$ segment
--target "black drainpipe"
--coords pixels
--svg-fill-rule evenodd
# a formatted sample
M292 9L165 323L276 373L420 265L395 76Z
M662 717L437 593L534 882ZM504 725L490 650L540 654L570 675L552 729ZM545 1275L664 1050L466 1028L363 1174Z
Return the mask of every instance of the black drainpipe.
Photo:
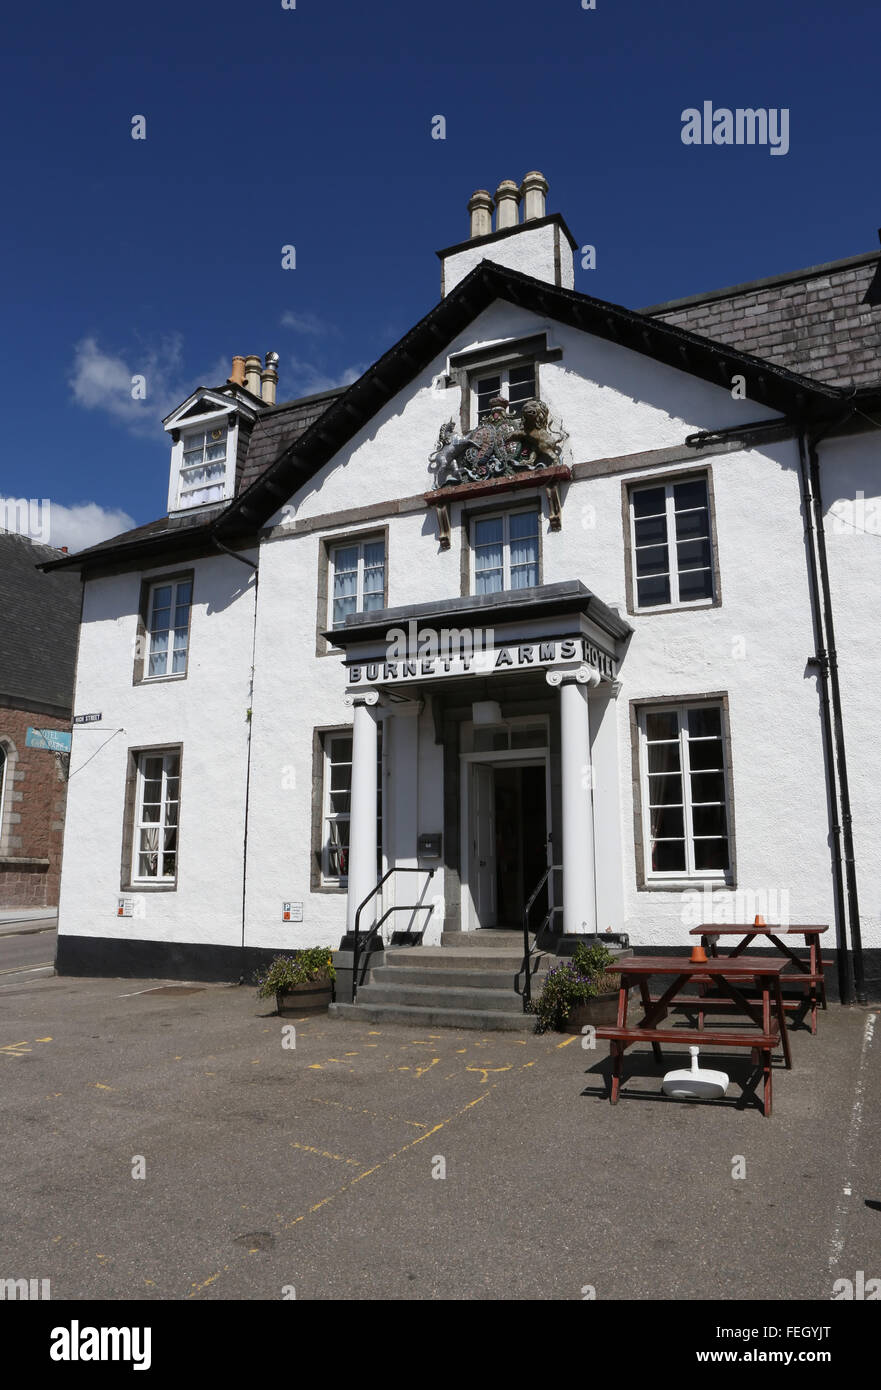
M245 931L246 889L248 827L250 796L251 747L252 735L252 707L248 712L247 752L246 767L246 794L243 840L242 924L241 935L242 958L244 961ZM253 702L254 664L255 660L257 609L259 574L258 564L230 549L221 543L216 535L212 534L211 541L220 551L248 566L254 571L255 588L254 593L254 618L252 640L252 656L250 694ZM239 978L239 985L245 984L244 971Z
M800 422L798 433L800 465L816 653L810 664L818 666L821 680L821 710L824 750L833 816L833 871L837 924L837 962L840 999L845 1005L853 1002L855 986L857 1001L866 1002L851 812L841 701L825 535L817 444L853 414L851 410L821 430L810 431ZM845 921L850 923L853 965L848 948ZM846 916L843 879L846 879L848 911Z

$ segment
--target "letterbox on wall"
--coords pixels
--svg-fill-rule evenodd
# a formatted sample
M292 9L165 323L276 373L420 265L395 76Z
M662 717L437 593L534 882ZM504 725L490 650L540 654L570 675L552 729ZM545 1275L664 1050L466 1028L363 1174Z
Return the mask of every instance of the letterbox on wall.
M426 833L428 834L420 834L418 838L418 848L419 856L425 858L439 858L441 854L442 840L442 834Z

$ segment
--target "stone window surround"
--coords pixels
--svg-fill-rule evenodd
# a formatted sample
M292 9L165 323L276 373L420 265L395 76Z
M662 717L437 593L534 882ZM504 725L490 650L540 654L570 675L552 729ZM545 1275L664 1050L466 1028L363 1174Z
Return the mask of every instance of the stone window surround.
M22 793L16 789L16 783L23 779L25 773L17 770L19 755L13 740L3 733L0 737L0 746L6 756L2 772L0 772L0 857L14 857L14 851L21 846L12 842L21 838L12 835L12 827L20 822L20 815L11 808L22 799Z
M636 887L639 892L682 892L707 885L712 888L737 889L734 775L728 692L722 691L696 694L674 694L633 699L629 703L629 709ZM696 704L718 704L722 712L722 736L726 762L726 810L728 821L729 867L723 877L716 878L683 876L674 880L656 880L647 878L645 867L645 843L642 806L642 783L640 757L640 734L638 715L641 710Z
M131 893L173 892L177 890L180 872L180 829L182 821L183 785L183 742L130 746L127 751L120 871L120 891ZM137 794L139 761L144 754L177 753L179 761L178 842L174 883L164 882L151 883L133 880L134 825Z
M313 730L312 749L312 785L310 847L310 892L348 896L348 883L326 883L323 874L325 769L327 765L324 740L333 735L353 736L353 723L315 726ZM383 838L386 832L386 820L383 814ZM384 788L380 785L378 794L383 797ZM379 735L381 738L382 730L380 723Z
M139 594L135 650L133 666L132 685L151 685L186 679L188 674L192 631L192 614L196 599L195 584L195 568L150 576L142 579ZM184 672L162 676L148 677L144 674L147 666L149 634L148 630L150 593L155 585L189 582L192 586L187 629L187 666Z
M473 549L471 540L473 523L507 512L534 510L539 514L537 563L538 571L537 584L542 585L544 550L544 529L541 523L546 519L540 492L530 493L525 496L507 495L506 500L493 502L489 500L473 507L463 502L459 519L460 547L460 597L469 597L473 595Z
M356 531L343 531L337 534L329 534L319 538L318 554L317 604L316 627L316 657L341 656L340 649L329 643L324 634L332 625L329 607L330 550L348 543L361 543L372 538L383 540L385 554L383 600L383 607L389 607L389 525L380 526L368 526Z
M485 375L494 368L531 365L535 367L536 398L540 398L540 380L539 363L562 360L562 348L547 346L548 332L543 331L525 338L510 339L453 354L448 360L449 371L446 377L447 386L459 385L461 391L460 406L460 430L464 435L473 428L472 417L476 416L473 385L476 378Z
M722 607L722 593L712 467L686 467L649 477L630 478L622 480L622 520L624 535L624 554L626 609L628 615L644 618ZM707 485L713 583L713 599L643 608L636 606L635 571L631 530L630 503L631 493L638 489L699 478L704 478Z

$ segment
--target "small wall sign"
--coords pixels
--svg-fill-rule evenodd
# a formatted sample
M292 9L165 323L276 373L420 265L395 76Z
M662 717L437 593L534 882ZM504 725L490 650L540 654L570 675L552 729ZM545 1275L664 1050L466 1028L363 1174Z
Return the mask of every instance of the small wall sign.
M283 921L288 922L303 922L303 902L285 902L283 905Z
M88 714L74 716L72 721L74 725L88 724L102 721L103 717L103 713L92 713Z
M29 727L26 732L26 747L62 753L69 753L71 749L71 732L48 729L37 729Z
M126 918L131 918L134 914L134 900L130 898L118 898L117 917Z

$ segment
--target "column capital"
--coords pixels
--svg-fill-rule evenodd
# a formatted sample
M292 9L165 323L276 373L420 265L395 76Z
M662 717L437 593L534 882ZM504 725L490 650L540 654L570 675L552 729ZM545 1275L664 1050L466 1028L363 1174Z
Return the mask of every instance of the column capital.
M564 669L556 668L546 672L546 683L553 687L558 687L565 683L575 683L593 688L600 684L601 677L598 671L585 664L583 664L575 668L568 668Z
M367 690L357 693L348 692L343 695L343 703L348 707L353 707L357 705L375 706L379 704L380 700L380 695L378 691L374 690Z

